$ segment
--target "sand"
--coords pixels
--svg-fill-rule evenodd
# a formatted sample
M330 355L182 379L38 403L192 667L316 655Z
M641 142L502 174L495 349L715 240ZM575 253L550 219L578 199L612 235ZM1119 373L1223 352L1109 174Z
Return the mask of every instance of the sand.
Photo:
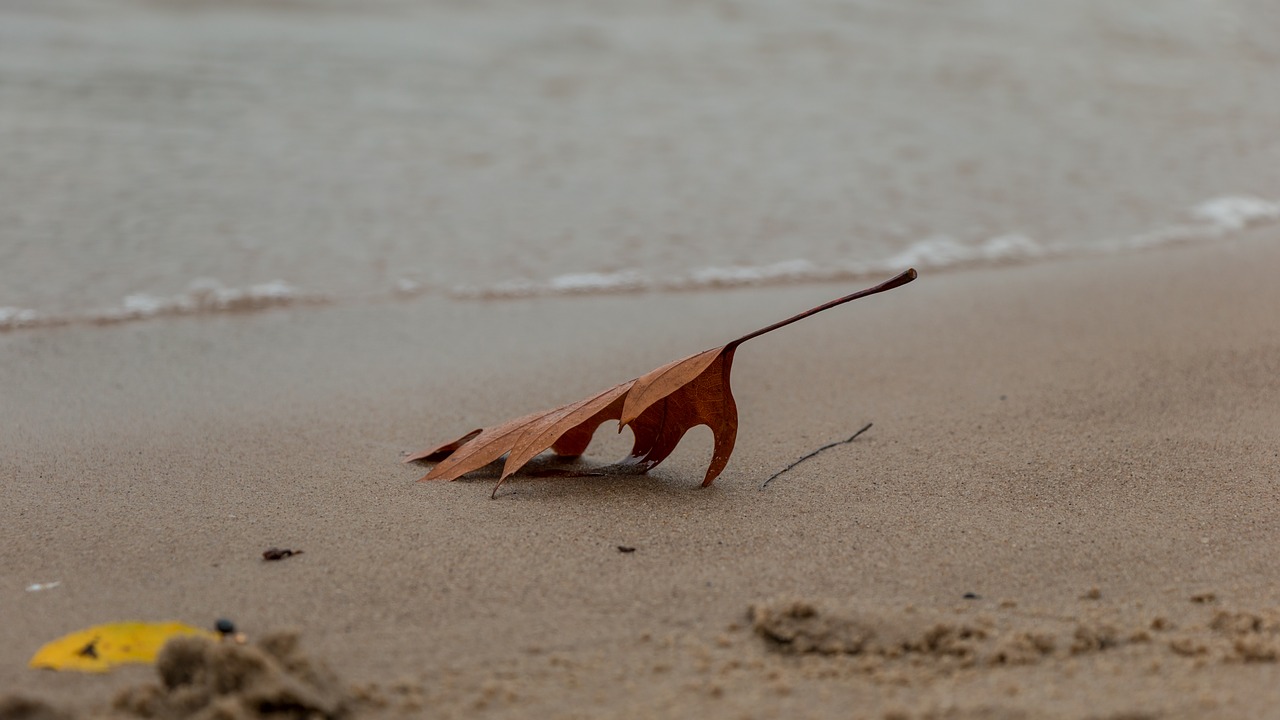
M481 303L422 297L397 303L275 310L226 318L162 320L114 328L58 328L0 335L5 532L0 687L81 710L105 707L117 690L151 681L144 667L97 677L26 670L25 659L44 641L81 626L117 619L234 620L250 637L289 627L353 689L363 716L604 717L1268 717L1280 701L1275 555L1280 385L1278 236L1266 228L1231 242L1027 266L925 274L911 286L822 315L742 346L733 373L742 424L735 456L712 488L698 488L711 440L702 428L647 477L519 479L490 501L491 474L447 484L415 483L421 469L398 464L399 454L505 417L564 402L849 290L839 285ZM763 479L813 448L844 437L871 421L869 433L808 460L759 491ZM603 428L588 462L605 463L626 448ZM271 546L305 551L273 563L260 557Z

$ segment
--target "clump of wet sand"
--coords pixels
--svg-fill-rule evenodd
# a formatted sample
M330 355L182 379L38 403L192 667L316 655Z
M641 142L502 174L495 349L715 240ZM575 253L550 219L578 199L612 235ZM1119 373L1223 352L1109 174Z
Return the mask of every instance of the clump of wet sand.
M246 720L273 719L340 720L350 715L351 701L337 677L323 662L311 658L300 650L296 632L279 632L265 635L257 643L248 645L196 636L173 637L163 648L155 661L160 683L127 688L118 693L104 717L114 718L146 718L158 720ZM15 695L0 698L0 720L71 720L76 716L44 701Z
M1006 607L978 614L940 609L868 607L828 600L784 598L750 606L752 629L776 652L794 655L860 656L882 662L909 657L940 669L1024 665L1138 646L1164 648L1178 655L1225 663L1268 663L1280 661L1280 609L1252 611L1217 610L1201 622L1177 629L1165 617L1050 617L1043 614L1026 615Z
M313 718L336 719L348 716L348 702L335 675L321 662L311 659L300 651L298 634L291 632L267 634L254 645L219 642L199 637L182 637L171 640L161 651L156 664L161 683L127 689L119 694L113 703L113 709L133 716L164 719Z

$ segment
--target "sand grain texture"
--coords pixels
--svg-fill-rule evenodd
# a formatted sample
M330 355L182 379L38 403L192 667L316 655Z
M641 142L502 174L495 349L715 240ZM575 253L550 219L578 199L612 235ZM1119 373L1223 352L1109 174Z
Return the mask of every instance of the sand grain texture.
M739 361L739 404L752 418L720 483L698 488L710 437L693 434L667 464L646 476L514 479L498 502L487 500L492 474L448 484L419 484L395 452L457 427L589 389L627 364L652 364L625 341L638 325L662 355L704 343L704 332L755 324L763 311L806 306L827 287L703 294L478 306L423 299L391 308L283 312L215 324L164 322L109 332L53 331L0 338L8 355L46 359L3 367L17 423L4 427L5 507L15 508L0 557L12 578L3 601L24 619L4 626L3 685L91 706L137 674L93 678L25 670L26 650L72 627L120 617L233 618L251 633L293 623L378 714L428 706L442 716L574 715L637 717L655 713L830 715L857 706L870 718L901 711L906 717L989 708L1030 717L1264 717L1275 702L1276 645L1273 552L1280 341L1267 318L1280 299L1269 271L1280 259L1274 235L1262 231L1237 243L1049 265L926 276L893 299L795 328ZM778 653L747 613L781 595L820 607L860 607L871 615L830 615L837 629L798 626L820 653ZM431 361L435 341L404 329L425 317L484 328ZM760 492L760 479L867 418L877 423L863 438L812 458ZM549 313L582 319L508 342L508 330ZM261 548L283 543L308 549L286 563L262 562ZM697 319L662 335L659 319L682 307ZM606 436L596 462L610 462L626 442ZM859 632L899 634L867 653ZM53 579L57 588L24 593L25 582ZM81 413L48 415L50 407L80 403ZM626 332L601 318L630 320Z

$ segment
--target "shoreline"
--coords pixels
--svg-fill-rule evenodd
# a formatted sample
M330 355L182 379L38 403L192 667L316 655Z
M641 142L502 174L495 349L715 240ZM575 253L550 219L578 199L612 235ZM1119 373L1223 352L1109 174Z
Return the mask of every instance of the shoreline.
M920 240L886 258L870 261L831 263L798 258L761 265L708 266L668 277L654 277L630 269L616 272L578 271L539 280L515 279L484 285L431 286L403 276L385 289L343 295L302 289L280 279L238 287L227 287L214 278L193 279L185 291L165 297L136 291L116 305L53 315L31 308L0 305L0 333L68 326L106 326L164 318L250 313L281 308L357 302L369 304L410 301L426 294L456 301L512 301L537 297L583 297L662 293L698 292L869 281L913 266L930 273L1017 267L1077 258L1141 253L1198 244L1218 244L1280 221L1280 204L1252 196L1221 196L1199 203L1187 211L1189 222L1169 225L1105 243L1075 247L1041 243L1016 233L995 236L977 244L967 244L945 235Z

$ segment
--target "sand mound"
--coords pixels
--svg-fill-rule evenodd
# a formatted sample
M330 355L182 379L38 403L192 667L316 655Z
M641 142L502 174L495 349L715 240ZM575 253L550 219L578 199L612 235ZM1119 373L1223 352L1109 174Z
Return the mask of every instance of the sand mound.
M175 637L165 644L155 662L161 683L128 688L118 693L106 717L166 720L250 720L259 719L338 720L349 715L352 703L335 675L322 663L309 658L299 650L297 633L285 632L265 635L253 646L195 636ZM10 695L0 697L0 720L72 720L76 715L38 699Z
M344 718L348 712L348 702L336 677L321 663L309 659L299 651L297 634L277 633L265 636L253 647L195 637L174 638L162 649L156 664L162 685L150 685L124 690L113 703L114 710L132 716L163 719L220 720L263 718Z
M1057 618L1032 616L1008 610L971 613L933 609L860 607L831 601L785 599L753 605L750 610L752 626L772 650L787 654L850 655L886 660L910 657L916 663L931 663L938 667L985 667L1035 664L1046 660L1113 651L1122 647L1145 646L1215 662L1280 662L1280 611L1215 611L1199 623L1176 629L1160 616L1148 619Z
M950 616L942 611L870 609L803 600L788 599L751 607L751 617L754 628L777 651L802 655L806 653L864 655L890 659L911 655L965 666L1033 663L1065 644L1052 633L1027 629L1003 629L990 620ZM1106 630L1082 628L1079 634L1092 646L1102 647L1115 643Z

